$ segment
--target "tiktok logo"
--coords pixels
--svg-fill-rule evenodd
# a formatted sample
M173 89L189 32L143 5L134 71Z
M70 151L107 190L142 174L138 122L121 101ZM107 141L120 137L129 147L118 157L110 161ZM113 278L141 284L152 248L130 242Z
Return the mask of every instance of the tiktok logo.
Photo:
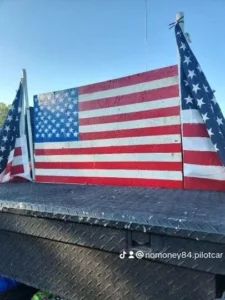
M119 255L120 259L124 259L127 253L125 251L121 251L123 252Z

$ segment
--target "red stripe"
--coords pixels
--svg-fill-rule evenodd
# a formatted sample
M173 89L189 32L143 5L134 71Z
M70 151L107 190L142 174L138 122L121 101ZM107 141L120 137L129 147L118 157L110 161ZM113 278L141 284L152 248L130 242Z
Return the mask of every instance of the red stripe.
M175 107L162 108L158 109L141 111L137 112L120 114L114 115L86 118L80 119L79 124L83 126L86 125L101 124L106 123L121 122L128 121L145 119L150 118L169 117L174 116L178 116L180 112L180 108L179 106L175 106Z
M183 136L186 137L209 137L208 132L207 132L205 124L183 124Z
M179 93L179 90L178 85L172 85L174 86L165 87L146 91L142 92L133 93L126 95L122 95L115 97L111 97L100 99L87 101L83 102L79 102L79 111L82 111L98 109L112 107L124 105L134 104L136 103L153 101L158 100L165 99L174 97L178 97Z
M8 163L5 169L5 175L6 175L11 172L12 165L12 161L9 163Z
M109 169L116 170L114 169L123 170L154 170L177 171L182 171L182 162L138 162L140 161L134 162L121 162L117 161L119 162L36 162L35 164L35 168L40 169L95 169Z
M222 166L222 164L216 152L200 151L190 151L184 150L184 154L183 159L184 159L184 163L190 164L205 165L218 166Z
M60 155L93 154L104 154L137 153L180 153L181 151L181 144L177 143L178 144L159 144L145 145L123 146L117 146L103 147L81 148L76 148L48 149L35 149L35 155Z
M133 75L115 79L93 84L88 85L84 86L78 88L78 94L85 94L100 91L118 88L126 86L133 85L144 82L147 82L160 79L176 76L178 76L178 70L177 65L173 65L175 66L171 66L154 70L149 71Z
M17 147L15 148L14 157L21 156L22 156L22 151L21 147Z
M11 175L14 176L15 175L24 173L24 169L23 165L15 165L17 166L12 166L11 171Z
M195 189L212 190L225 191L225 181L214 180L210 179L197 178L191 177L185 177L184 180L184 188L187 189Z
M178 134L180 133L180 125L167 125L169 126L150 127L144 128L130 129L113 131L91 132L84 133L80 133L80 140L88 140L107 139L116 138L131 137L159 135Z
M181 189L183 184L182 180L178 181L174 180L165 180L153 179L123 178L111 178L83 177L70 177L48 176L44 176L36 175L36 182L56 183L79 184L86 184L109 185L132 186L152 187L163 188L177 188Z

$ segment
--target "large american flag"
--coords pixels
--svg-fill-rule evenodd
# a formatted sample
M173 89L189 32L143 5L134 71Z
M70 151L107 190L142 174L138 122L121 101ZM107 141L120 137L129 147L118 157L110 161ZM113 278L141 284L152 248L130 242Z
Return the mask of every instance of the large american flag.
M225 123L224 118L213 92L207 80L182 31L179 22L175 27L176 38L181 60L180 67L181 93L181 100L182 110L181 115L182 121L183 145L184 177L184 188L210 189L221 190L225 190Z
M6 182L18 180L20 178L31 180L30 173L28 154L27 140L25 132L25 119L23 107L23 87L21 82L15 98L9 110L5 121L0 131L0 182Z
M178 66L171 66L126 77L81 87L34 96L35 150L35 169L36 181L43 182L93 184L108 184L162 187L182 188L182 164L181 141L180 107L178 81Z

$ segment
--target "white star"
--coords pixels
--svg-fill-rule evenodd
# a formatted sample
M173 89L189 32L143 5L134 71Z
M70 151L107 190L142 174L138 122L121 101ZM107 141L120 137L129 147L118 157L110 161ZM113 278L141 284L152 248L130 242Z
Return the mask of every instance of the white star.
M65 129L63 128L62 127L61 132L65 132Z
M43 114L45 117L47 114L46 110Z
M76 115L79 113L75 111L74 110L73 114Z
M203 87L206 93L207 92L208 94L209 90L208 92L208 87L204 85L203 86Z
M1 146L0 149L1 152L3 152L7 149L3 146Z
M185 52L186 48L186 45L182 42L181 41L181 45L180 49L183 49Z
M45 137L45 134L43 133L40 135L43 137Z
M7 120L11 122L12 120L12 116L8 115Z
M10 126L6 126L5 129L7 132L10 131Z
M214 147L216 152L220 151L219 150L217 147L217 144L215 144Z
M57 119L60 115L60 113L57 113L56 115Z
M69 127L70 127L71 124L70 123L66 123L66 126Z
M60 137L59 132L58 134L57 132L56 137Z
M57 121L54 119L53 118L52 123L55 123Z
M7 136L3 136L3 138L2 138L5 143L8 139Z
M22 110L21 107L18 107L18 112L19 114Z
M70 132L66 133L66 136L69 137L70 136Z
M188 70L188 78L189 76L192 80L195 75L196 77L195 71L194 70L190 71L192 70Z
M208 131L209 136L211 137L211 136L215 134L212 132L212 128L211 127Z
M65 97L68 97L69 95L69 93L67 91L65 94Z
M48 132L48 128L47 127L44 131L46 134Z
M76 138L78 136L78 132L74 132L73 134Z
M52 125L48 125L48 128L51 129L52 127Z
M36 134L37 139L39 136L39 134Z
M74 106L70 104L68 107L70 109L74 108L72 107Z
M56 110L60 110L60 106L56 106Z
M10 110L14 111L15 108L14 105L11 105Z
M210 100L216 105L217 103L217 101L215 97L212 97L214 98Z
M50 133L49 132L48 137L52 137L52 134Z
M186 56L185 57L184 55L185 59L183 63L187 63L187 66L190 62L191 63L190 57Z
M203 98L199 99L197 99L197 105L201 108L202 105L206 103L203 102Z
M0 156L0 162L3 161L3 156Z
M61 103L65 100L62 98L60 98L59 101Z
M60 119L60 122L63 123L64 123L64 119Z
M185 84L185 86L188 86L188 81L187 80L183 80Z
M75 127L77 124L78 126L78 122L74 122Z
M79 101L75 99L74 102L74 104L77 104L78 102Z
M51 106L48 105L47 108L49 110L51 110Z
M217 121L218 125L223 125L222 117L221 119L217 117Z
M202 115L203 121L205 122L210 119L208 117L207 114L207 113L203 114Z
M73 128L71 128L70 127L69 132L73 132Z
M202 71L201 66L199 64L197 68L201 74Z
M63 107L62 109L61 107L60 112L62 112L63 114L64 110Z
M56 127L60 127L60 123L56 123Z
M59 93L56 93L55 98L58 99L60 95Z
M186 100L186 104L190 103L193 104L192 100L193 102L193 99L189 94L188 97L184 98Z
M70 116L69 121L70 122L74 121L73 120Z
M71 93L71 95L75 95L76 94L75 90L72 90Z
M52 133L55 133L57 131L54 127L54 129L52 129Z
M199 88L199 84L194 85L196 84L191 85L193 86L193 90L197 95L198 90L202 90Z
M47 124L49 122L46 120L44 120L44 123Z

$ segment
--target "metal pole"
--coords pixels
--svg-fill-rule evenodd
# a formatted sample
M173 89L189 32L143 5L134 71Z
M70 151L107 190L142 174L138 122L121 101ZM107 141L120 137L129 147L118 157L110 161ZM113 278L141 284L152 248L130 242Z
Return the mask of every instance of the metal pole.
M29 102L27 84L27 79L26 70L24 69L22 69L22 78L23 78L22 82L24 91L25 103L25 108L27 119L28 136L28 140L29 146L31 163L32 173L32 179L34 182L35 178L35 174L34 159L34 155L33 142L31 126L31 119L30 115Z
M183 31L184 31L184 15L183 12L178 12L176 15L176 22L181 18L183 17L183 18L180 22L180 26Z

